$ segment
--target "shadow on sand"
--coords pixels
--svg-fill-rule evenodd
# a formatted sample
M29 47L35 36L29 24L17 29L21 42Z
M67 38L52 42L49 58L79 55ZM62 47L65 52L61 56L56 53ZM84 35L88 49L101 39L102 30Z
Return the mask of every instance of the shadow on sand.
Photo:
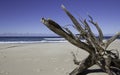
M87 70L86 70L81 73L77 74L78 75L86 75L92 73L107 73L105 72L101 69L89 69ZM115 75L120 75L120 70L114 68L111 70L115 73L117 74Z
M101 69L90 69L86 70L83 72L79 74L76 75L86 75L90 73L100 73L98 72L106 73Z

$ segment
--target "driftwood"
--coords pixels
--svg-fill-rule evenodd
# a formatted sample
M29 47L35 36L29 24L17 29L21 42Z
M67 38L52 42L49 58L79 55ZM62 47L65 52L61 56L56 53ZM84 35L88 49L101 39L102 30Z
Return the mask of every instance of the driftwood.
M51 30L57 34L64 38L72 44L84 50L89 53L88 57L80 62L76 59L76 55L72 52L73 57L74 57L73 61L75 62L73 63L79 66L75 68L69 75L77 75L83 72L89 68L90 67L94 65L99 65L102 70L110 75L120 75L120 63L119 54L117 50L116 51L116 53L112 52L115 51L115 50L107 50L108 46L116 39L120 36L120 32L113 36L105 42L103 41L104 37L103 39L103 33L101 29L98 24L99 23L94 22L93 18L89 15L87 16L91 19L88 21L85 19L80 19L80 22L77 21L73 15L72 17L72 15L62 4L62 8L71 20L73 23L73 27L77 30L79 34L73 34L73 32L66 27L62 27L54 21L50 19L48 19L42 18L42 23L45 25ZM95 35L92 31L89 25L89 23L90 23L95 26L98 31L99 36L98 37L97 39ZM84 43L82 40L83 38L85 41Z

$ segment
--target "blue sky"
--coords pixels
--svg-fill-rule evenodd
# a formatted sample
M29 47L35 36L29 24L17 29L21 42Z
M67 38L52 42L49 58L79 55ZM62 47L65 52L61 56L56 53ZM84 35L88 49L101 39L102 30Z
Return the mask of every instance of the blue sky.
M13 33L17 34L20 33L24 34L28 33L37 34L53 34L53 32L51 31L40 22L41 17L50 18L54 20L62 26L69 24L73 24L72 23L68 17L61 8L61 4L62 4L77 18L79 18L78 15L82 16L84 18L88 18L87 15L88 14L89 14L93 17L95 21L97 21L100 26L105 34L113 34L116 32L120 31L120 0L0 0L0 34L9 33ZM93 31L97 34L96 30L93 27Z

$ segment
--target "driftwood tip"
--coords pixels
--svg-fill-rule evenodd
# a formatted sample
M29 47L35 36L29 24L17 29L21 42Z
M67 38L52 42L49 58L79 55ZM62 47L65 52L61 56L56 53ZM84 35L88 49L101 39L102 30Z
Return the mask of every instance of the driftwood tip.
M61 5L62 9L65 9L65 6L63 4Z
M41 20L40 18L40 22L44 23L45 19L46 18L42 18Z

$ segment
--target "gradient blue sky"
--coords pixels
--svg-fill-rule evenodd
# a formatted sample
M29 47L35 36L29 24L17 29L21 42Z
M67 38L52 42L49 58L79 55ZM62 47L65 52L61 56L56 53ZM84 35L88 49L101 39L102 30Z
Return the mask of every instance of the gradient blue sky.
M68 9L77 19L79 14L81 16L84 18L88 18L87 15L88 14L89 14L93 17L95 21L97 21L100 26L103 30L104 34L113 34L116 32L120 31L120 0L0 0L0 34L7 33L20 33L25 34L23 33L42 34L53 34L53 32L48 29L40 22L40 20L42 17L49 18L53 19L61 25L63 26L68 24L72 24L72 23L68 17L63 11L61 8L61 4L64 4L67 9ZM97 33L96 30L92 30L96 33Z

